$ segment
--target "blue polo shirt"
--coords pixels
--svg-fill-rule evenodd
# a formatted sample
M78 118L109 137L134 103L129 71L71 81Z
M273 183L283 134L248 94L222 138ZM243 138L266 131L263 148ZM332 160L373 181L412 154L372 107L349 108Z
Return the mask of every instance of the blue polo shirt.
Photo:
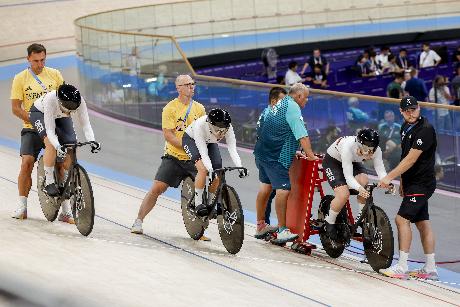
M409 93L410 95L415 97L418 101L425 101L428 95L428 92L424 81L418 78L414 77L407 81L405 87L405 91Z
M284 167L288 169L292 162L296 152L299 147L299 139L309 136L302 116L300 107L290 96L286 96L275 105L271 107L267 107L263 112L259 118L257 132L257 139L254 150L255 157L260 160L270 162L276 161L281 163Z

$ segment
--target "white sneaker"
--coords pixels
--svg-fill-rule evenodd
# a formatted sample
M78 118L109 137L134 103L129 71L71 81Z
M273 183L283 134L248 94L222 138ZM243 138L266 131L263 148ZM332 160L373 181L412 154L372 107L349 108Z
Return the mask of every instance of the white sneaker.
M131 229L131 233L138 234L143 234L142 224L142 220L140 219L136 219Z
M423 267L419 269L414 271L409 271L408 273L410 277L424 279L436 281L440 279L439 278L436 270L432 271L427 271L425 267Z
M273 240L273 243L278 244L280 244L293 241L298 238L298 235L296 234L291 233L289 229L287 228L286 227L283 231L279 232L277 232L277 238Z
M269 224L264 223L263 227L257 227L255 235L256 240L257 239L262 239L269 234L276 232L278 229L278 227L277 226L273 226Z
M402 267L399 263L396 263L396 264L389 268L385 269L380 269L379 272L384 275L388 277L400 279L409 279L409 276L408 271L403 268Z
M22 204L19 204L18 208L13 212L12 217L13 218L23 220L23 219L27 219L27 206Z

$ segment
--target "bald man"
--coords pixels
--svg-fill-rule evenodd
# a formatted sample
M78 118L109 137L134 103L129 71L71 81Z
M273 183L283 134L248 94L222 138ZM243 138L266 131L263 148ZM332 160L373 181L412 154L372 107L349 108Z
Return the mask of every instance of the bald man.
M169 102L163 109L162 114L162 128L165 141L165 150L160 166L157 171L153 184L149 191L144 198L140 207L137 218L132 227L131 232L137 234L143 234L142 226L143 220L156 204L158 197L166 191L169 186L177 188L184 179L188 176L196 177L197 170L195 166L183 149L182 144L182 138L185 130L192 122L206 114L204 106L192 99L195 88L195 81L188 75L179 75L176 79L175 83L178 94L178 97ZM204 237L203 240L208 239Z

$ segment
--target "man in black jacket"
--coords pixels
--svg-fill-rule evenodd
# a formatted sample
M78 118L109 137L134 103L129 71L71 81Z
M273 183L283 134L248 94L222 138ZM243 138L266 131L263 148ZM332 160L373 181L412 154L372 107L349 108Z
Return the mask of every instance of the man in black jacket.
M392 180L401 175L400 193L403 199L395 221L398 229L399 249L399 262L388 269L379 270L384 275L395 278L406 279L410 276L438 281L438 276L435 264L434 253L435 241L428 213L428 200L434 192L436 187L435 170L435 154L437 143L435 130L428 120L420 115L420 108L415 97L409 96L401 99L400 109L405 121L401 128L401 146L402 150L401 163L379 182L380 187L387 187ZM407 263L412 236L410 223L414 223L419 231L427 263L420 269L409 273Z

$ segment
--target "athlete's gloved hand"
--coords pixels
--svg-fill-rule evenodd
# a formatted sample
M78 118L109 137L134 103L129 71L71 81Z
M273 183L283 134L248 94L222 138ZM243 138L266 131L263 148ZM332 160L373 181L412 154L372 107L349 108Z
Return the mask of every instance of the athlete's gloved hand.
M92 153L96 153L101 150L101 144L99 142L93 141L92 141L90 145L91 147L91 151Z
M67 151L66 153L66 148L64 146L60 145L61 146L57 147L56 151L57 153L57 157L61 159L64 159L66 157Z
M370 194L364 187L360 187L358 191L359 192L359 196L360 196L366 199L370 196Z
M246 168L238 170L239 172L239 178L243 178L248 176L249 174L247 169Z

